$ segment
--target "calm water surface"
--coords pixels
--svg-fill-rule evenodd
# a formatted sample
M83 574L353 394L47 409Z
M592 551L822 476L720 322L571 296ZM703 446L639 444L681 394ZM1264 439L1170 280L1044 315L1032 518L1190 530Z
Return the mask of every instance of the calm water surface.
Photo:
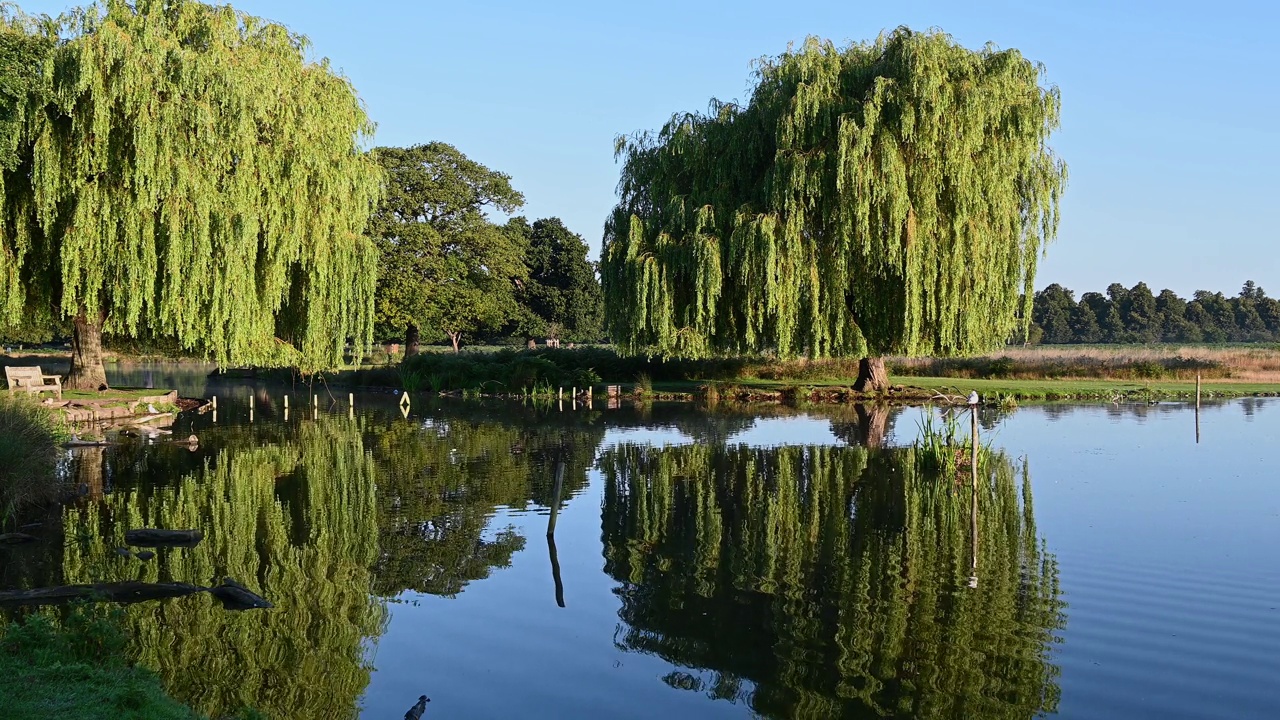
M352 413L343 394L313 411L306 389L291 390L292 416L285 420L281 389L260 387L251 424L245 385L210 384L157 365L155 382L219 395L220 414L181 418L176 434L198 434L199 450L142 442L77 454L68 468L88 494L44 519L41 544L0 550L0 585L11 587L126 579L209 582L229 574L273 600L275 610L228 614L205 595L126 607L136 655L160 674L173 693L214 717L247 705L279 718L400 718L421 693L432 697L428 718L871 718L1101 718L1273 718L1280 706L1280 450L1280 401L1245 400L1204 407L1196 443L1194 409L1180 404L1027 407L1010 414L983 411L983 433L998 452L984 458L975 503L967 466L910 448L925 424L942 427L937 410L901 409L881 415L842 408L550 408L416 402L405 419L390 395L358 395ZM144 562L114 554L127 527L202 527L206 541Z

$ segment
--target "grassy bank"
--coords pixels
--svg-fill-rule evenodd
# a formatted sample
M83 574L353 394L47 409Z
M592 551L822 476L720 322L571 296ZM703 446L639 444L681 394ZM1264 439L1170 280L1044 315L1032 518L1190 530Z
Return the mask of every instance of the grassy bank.
M57 624L43 615L32 615L22 622L7 625L0 640L0 693L3 717L12 720L45 720L49 718L76 718L80 720L115 720L125 718L140 720L198 720L201 716L167 695L155 674L125 661L126 640L114 616L120 612L85 607L73 607L62 623Z
M746 401L808 400L815 402L847 402L864 398L850 389L857 377L856 359L782 360L763 358L718 358L690 360L620 356L608 347L418 355L397 366L350 370L329 377L329 382L341 385L394 387L414 391L513 396L556 394L557 390L616 384L631 392L669 397L712 394L724 399ZM1103 400L1193 397L1197 373L1203 378L1202 392L1206 398L1280 394L1280 349L1271 346L1199 347L1183 346L1058 348L1016 348L985 356L956 359L917 359L889 358L887 362L896 389L889 396L898 401L923 401L941 392L963 395L974 389L989 399L1040 400Z
M64 427L53 411L24 396L11 397L5 393L0 395L0 520L12 516L21 506L54 500L59 492L54 479L60 451L59 445L67 438Z

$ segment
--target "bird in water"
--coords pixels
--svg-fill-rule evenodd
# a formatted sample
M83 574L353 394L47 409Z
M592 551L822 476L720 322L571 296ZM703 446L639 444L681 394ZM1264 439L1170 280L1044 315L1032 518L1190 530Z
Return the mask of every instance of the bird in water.
M405 715L405 720L419 720L422 718L425 711L426 705L431 700L425 695L421 695L418 700L418 701Z

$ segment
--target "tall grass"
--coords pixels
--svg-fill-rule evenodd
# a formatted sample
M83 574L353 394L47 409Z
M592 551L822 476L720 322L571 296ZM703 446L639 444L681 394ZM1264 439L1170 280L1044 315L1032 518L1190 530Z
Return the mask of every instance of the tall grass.
M61 451L59 446L67 437L65 428L53 411L27 398L0 394L0 520L7 520L23 506L54 499L57 495L56 470Z

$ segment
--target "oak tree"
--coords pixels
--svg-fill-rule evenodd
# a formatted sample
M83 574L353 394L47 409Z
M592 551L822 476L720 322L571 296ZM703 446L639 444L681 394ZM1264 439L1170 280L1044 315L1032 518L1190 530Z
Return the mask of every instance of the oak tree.
M405 331L406 354L416 353L421 331L449 338L456 352L464 334L503 324L515 313L515 286L526 278L521 238L489 219L485 212L491 209L509 213L523 205L523 196L511 186L509 176L471 160L454 147L439 141L407 148L381 147L372 152L388 176L385 196L370 222L370 231L382 251L375 310L382 333Z

